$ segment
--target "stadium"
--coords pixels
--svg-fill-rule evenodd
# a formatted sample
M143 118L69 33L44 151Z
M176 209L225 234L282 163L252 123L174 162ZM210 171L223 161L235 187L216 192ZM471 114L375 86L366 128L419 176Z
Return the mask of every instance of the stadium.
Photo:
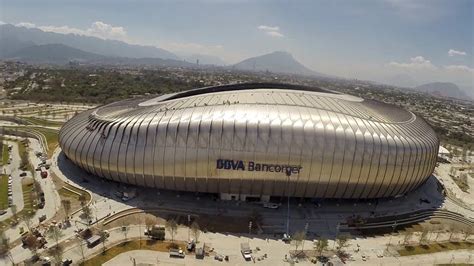
M421 118L412 113L392 105L318 88L287 84L245 83L239 84L200 88L156 97L130 99L102 106L80 113L64 124L59 134L60 145L66 157L86 171L100 177L124 183L169 190L219 194L222 199L234 199L247 200L254 198L267 201L272 197L286 196L308 198L361 199L383 198L398 196L413 190L426 181L433 171L436 164L439 141L433 129Z

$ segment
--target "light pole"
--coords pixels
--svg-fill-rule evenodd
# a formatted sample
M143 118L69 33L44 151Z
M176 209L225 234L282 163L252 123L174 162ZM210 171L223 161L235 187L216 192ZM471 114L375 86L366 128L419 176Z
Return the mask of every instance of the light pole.
M333 245L333 249L335 248L336 240L337 240L340 227L340 223L338 223L336 227L336 234Z
M290 213L290 199L289 186L289 182L291 173L292 172L287 170L286 172L287 178L287 221L286 232L288 238L289 236L289 231Z
M249 231L248 244L250 240L250 238L252 225L252 221L249 221Z
M392 223L392 232L389 239L389 242L386 249L388 252L389 245L391 244L391 240L395 229L397 224L397 221L395 221L393 225Z
M304 253L304 244L306 239L307 231L308 233L309 224L310 223L306 222L304 230L304 238L302 244L302 250Z
M188 225L188 242L190 239L190 225L191 217L188 213L187 217Z

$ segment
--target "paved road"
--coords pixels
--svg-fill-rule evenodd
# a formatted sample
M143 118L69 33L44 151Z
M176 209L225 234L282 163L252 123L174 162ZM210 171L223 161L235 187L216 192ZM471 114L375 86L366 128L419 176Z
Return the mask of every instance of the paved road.
M43 209L39 209L32 218L32 227L38 226L39 222L38 218L43 215L46 215L47 219L52 218L60 208L60 198L53 182L50 178L42 179L39 173L35 171L33 174L33 178L40 182L41 187L45 194L45 206ZM35 156L35 151L42 151L40 143L35 139L29 138L30 142L29 159L34 168L40 163L40 159ZM21 227L27 228L23 221L18 224L18 225L5 231L5 235L10 238L12 242L20 238L19 229ZM19 157L13 160L12 164L19 164ZM18 211L22 210L18 207Z
M124 186L91 176L86 173L66 159L57 148L53 156L51 169L63 180L92 192L92 207L94 220L102 218L110 214L132 207L151 208L168 208L181 211L183 214L195 212L238 217L246 217L252 209L257 209L265 219L266 224L274 224L273 230L283 232L286 224L286 209L284 204L279 210L269 210L250 203L213 201L208 199L201 199L192 194L140 189L140 195L136 199L126 202L119 201L112 195L115 190L125 190ZM385 201L376 205L366 202L348 204L343 202L339 203L332 201L322 202L320 208L310 203L304 203L298 206L297 202L292 202L291 213L291 231L300 230L309 222L309 232L322 232L333 236L337 233L335 228L338 223L354 213L368 215L373 211L380 215L386 215L415 210L435 206L442 206L445 202L436 190L436 183L434 177L432 179L413 193L404 198ZM272 255L266 261L278 265L282 264L282 259L289 249L289 245L285 244L278 240L265 241L266 237L262 235L249 240L237 234L217 234L207 233L202 236L202 240L219 248L218 252L231 256L232 262L240 257L239 244L245 240L257 245L265 252ZM376 252L383 251L389 240L394 242L403 240L401 236L390 239L387 235L383 237L356 239L352 241L353 245L360 244L362 252L367 252L371 258L376 259ZM78 213L72 217L74 226L63 230L64 236L61 241L69 241L74 234L74 229L85 228ZM16 246L13 252L16 261L21 261L29 257L32 253ZM80 260L80 251L77 247L67 251L65 256ZM123 239L123 234L116 232L112 232L109 244ZM419 202L419 198L427 197L432 200L431 206ZM187 229L181 229L181 235L177 238L187 240ZM129 237L138 236L138 228L130 230ZM361 260L360 253L354 253L354 259ZM97 252L102 247L96 247L87 253ZM269 243L268 249L263 249L265 243ZM54 205L54 197L49 201ZM356 250L352 245L349 249ZM47 182L49 178L41 181Z
M17 142L11 141L6 141L4 145L12 145L12 149L9 153L12 159L10 164L3 166L2 173L6 173L7 175L12 177L12 192L13 204L16 205L17 211L18 212L22 210L24 206L23 198L22 187L21 183L22 177L19 176L22 171L19 170L20 163L20 159ZM8 208L6 214L0 216L0 221L10 218L14 214L11 212L11 208Z

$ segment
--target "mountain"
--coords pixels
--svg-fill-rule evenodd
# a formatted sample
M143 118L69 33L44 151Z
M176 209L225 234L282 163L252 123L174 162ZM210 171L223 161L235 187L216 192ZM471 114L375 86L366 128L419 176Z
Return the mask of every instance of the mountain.
M418 86L414 88L415 90L431 94L435 96L444 97L448 97L466 100L466 99L470 99L466 94L465 92L460 89L457 85L449 82L432 82L434 83L429 83Z
M234 69L252 71L268 71L278 73L284 73L305 75L320 76L325 76L325 75L314 71L309 69L294 59L290 53L280 51L276 51L271 53L260 56L249 58L242 61L232 66Z
M226 65L226 62L225 62L220 58L216 56L208 55L197 54L193 54L191 55L185 55L181 56L185 61L192 63L196 63L198 59L199 60L199 64L202 65L209 65L222 66Z
M44 63L61 64L65 64L71 61L77 61L81 62L90 61L96 61L107 57L87 52L74 48L61 44L46 44L44 45L35 45L23 48L11 54L7 59L12 59L25 62L34 63Z
M113 40L106 40L94 37L72 34L64 34L48 32L33 28L17 27L10 24L0 25L0 43L2 44L0 48L0 56L3 57L13 54L23 48L34 45L55 44L61 44L87 52L100 55L114 57L145 58L143 57L180 60L176 55L163 49L152 46L146 46L129 44L121 41Z
M176 67L195 67L197 65L180 60L156 58L139 58L117 57L110 57L87 52L61 44L47 44L43 45L35 45L23 48L3 58L30 63L45 64L52 64L63 65L72 62L87 64L123 65L151 66Z

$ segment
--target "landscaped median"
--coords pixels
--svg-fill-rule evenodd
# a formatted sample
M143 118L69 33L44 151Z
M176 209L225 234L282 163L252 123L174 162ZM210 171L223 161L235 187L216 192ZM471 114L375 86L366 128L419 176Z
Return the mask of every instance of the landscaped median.
M0 175L0 210L7 209L8 207L8 176L6 175Z
M2 153L2 159L0 163L0 165L7 165L8 163L9 158L8 145L4 144L2 140L0 140L0 150Z
M436 243L424 245L406 246L402 249L398 250L399 256L408 256L426 254L456 250L464 249L469 250L474 250L474 243L468 242L452 242Z
M181 241L177 241L173 242L167 241L143 240L131 240L124 242L120 243L108 249L104 252L102 252L80 264L80 265L89 266L101 265L122 253L134 250L150 250L164 252L168 252L170 248L180 248L185 251L185 243Z
M16 214L14 216L0 222L0 232L4 231L11 227L12 225L16 225L20 221L26 216L31 217L35 214L38 208L39 200L39 184L35 185L34 179L28 178L24 178L22 181L22 189L23 195L24 205L23 209Z

